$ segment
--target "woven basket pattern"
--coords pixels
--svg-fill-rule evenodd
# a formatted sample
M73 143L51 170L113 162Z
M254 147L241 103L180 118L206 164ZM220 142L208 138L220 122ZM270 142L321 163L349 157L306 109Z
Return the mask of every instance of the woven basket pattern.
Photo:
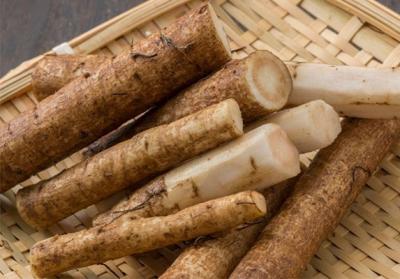
M211 1L223 23L236 58L243 57L257 49L268 49L285 61L307 61L375 67L400 65L400 21L399 17L370 0L347 1L343 0L217 0ZM400 279L400 141L385 158L377 171L335 231L322 245L304 274L304 278L385 278ZM46 231L35 231L22 221L15 208L15 194L18 189L55 175L64 169L72 166L82 159L78 152L0 196L0 278L14 279L21 278L32 278L29 265L29 249L35 242L56 234L75 231L90 225L91 218L117 201L121 194L74 214ZM76 53L100 53L108 55L117 54L139 40L167 25L193 7L200 5L202 1L174 0L152 0L125 13L68 42ZM59 278L155 278L167 268L179 253L181 246L177 245L148 253L123 258L65 273ZM22 112L33 108L37 102L30 91L30 70L41 57L39 56L21 65L0 80L0 125L4 125Z

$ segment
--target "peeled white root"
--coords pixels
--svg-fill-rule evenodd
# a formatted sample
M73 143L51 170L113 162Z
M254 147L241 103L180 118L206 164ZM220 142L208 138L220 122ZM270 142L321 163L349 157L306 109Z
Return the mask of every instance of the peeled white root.
M316 100L296 107L278 112L256 122L249 126L248 129L252 129L261 125L268 123L273 123L277 124L286 132L288 136L293 142L301 154L326 147L333 142L341 131L340 118L333 108L322 100Z
M291 72L293 80L293 91L289 99L289 105L298 105L306 103L310 101L319 99L323 100L334 107L337 112L346 116L364 118L400 118L400 68L372 68L348 66L337 66L320 64L304 63L300 64L288 64L288 67Z
M225 145L204 154L171 171L164 175L155 179L131 195L128 200L122 201L109 211L97 217L94 221L94 225L104 224L128 212L136 212L138 217L165 215L175 211L201 202L246 190L261 190L297 175L300 171L299 155L297 150L284 131L276 124L267 124L254 129L243 136Z
M131 217L132 213L106 225L63 235L57 235L37 243L31 248L30 256L32 271L38 277L48 277L73 268L86 266L129 255L144 252L194 238L229 229L243 223L250 222L264 216L267 210L265 199L261 194L253 191L247 191L196 205L185 209L175 214L162 217L135 219Z
M182 208L207 200L231 194L239 191L256 189L261 190L297 175L300 171L298 151L281 128L273 124L267 124L260 127L246 134L242 137L220 148L207 153L203 156L171 171L165 177L165 183L168 197L165 201L166 205L171 207L177 205ZM193 184L198 188L194 189Z

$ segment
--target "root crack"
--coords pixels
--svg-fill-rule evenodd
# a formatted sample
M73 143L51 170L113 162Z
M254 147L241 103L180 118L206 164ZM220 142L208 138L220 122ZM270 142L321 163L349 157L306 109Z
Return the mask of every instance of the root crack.
M130 54L130 57L134 60L136 61L137 58L152 58L157 56L157 53L148 54L136 52L134 52Z
M190 59L186 53L185 50L191 47L191 46L195 43L191 42L186 45L180 46L175 44L171 38L167 36L162 33L160 33L160 39L163 45L167 47L170 47L176 50L181 53L188 62L194 65L198 68L198 70L204 73L204 72L200 65L199 65Z
M160 189L156 189L156 190L151 192L147 192L147 196L146 199L137 205L133 207L122 210L116 210L111 212L112 215L116 214L119 216L114 217L110 222L110 223L127 213L139 210L145 207L150 201L150 200L166 191L166 190L162 188Z
M237 228L236 226L236 230L240 231L241 230L248 228L248 227L262 223L264 220L265 219L261 219L251 222L247 222L238 226Z

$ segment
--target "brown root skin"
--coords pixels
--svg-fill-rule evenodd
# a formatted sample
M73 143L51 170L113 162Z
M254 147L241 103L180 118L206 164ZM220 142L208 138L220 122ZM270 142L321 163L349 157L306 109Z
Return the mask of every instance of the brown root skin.
M243 117L245 123L249 122L262 116L280 109L285 105L291 89L291 80L289 72L282 61L267 51L256 51L245 58L240 60L232 60L220 70L186 89L157 109L148 114L140 121L135 129L139 132L152 127L171 122L201 109L229 98L235 99L238 103L241 109ZM256 99L247 79L250 69L250 65L255 68L251 74L256 76L261 67L260 64L265 64L276 71L280 79L285 82L271 92L263 93L270 98L279 98L274 109L268 108L264 106ZM259 85L263 90L267 91L267 88Z
M183 161L232 139L242 135L242 121L238 104L234 100L229 99L169 124L156 127L139 134L131 139L114 146L90 158L67 170L50 180L44 181L32 186L21 189L17 194L17 208L21 216L27 223L36 228L44 228L78 211L146 178L175 166Z
M60 55L50 54L52 55L47 55L37 64L32 73L32 86L33 92L37 99L40 101L53 94L57 91L76 78L84 76L88 77L96 72L102 63L112 60L111 58L103 55Z
M136 216L136 218L143 218L157 216L163 216L174 213L180 210L180 207L169 208L165 207L162 202L164 195L168 195L165 185L164 178L164 174L154 179L144 186L138 189L128 196L126 199L119 202L109 210L97 216L93 221L93 226L103 225L109 223L123 215L128 213L132 216Z
M227 278L237 264L254 242L258 235L265 225L278 210L282 203L290 193L297 179L297 177L267 189L263 193L267 206L267 213L260 223L255 222L246 226L241 226L227 231L216 237L196 242L191 246L185 249L174 262L160 278L161 279L186 278L187 279L204 279Z
M299 161L297 150L281 128L274 124L266 124L247 133L239 138L199 156L173 169L150 182L131 194L127 199L118 203L111 209L97 216L93 221L94 225L106 224L127 212L134 212L139 217L145 217L169 214L183 208L211 199L246 190L262 190L283 181L295 176L300 172ZM274 150L279 150L279 153L274 153Z
M129 255L143 252L228 229L243 223L250 222L266 215L266 205L264 197L259 193L252 191L248 191L199 204L185 209L175 214L162 217L136 219L126 215L107 225L49 238L34 245L30 251L30 260L33 273L39 277L48 277L70 269L86 266Z
M293 279L299 277L312 257L317 251L322 242L336 227L345 213L380 162L400 135L400 120L373 120L347 119L344 124L342 132L332 145L320 151L309 168L301 177L295 186L294 192L285 203L279 214L273 218L261 234L258 241L246 255L235 269L230 278L256 278Z
M125 123L116 129L103 136L82 150L82 154L85 159L94 155L121 142L131 138L136 134L133 132L139 120L145 115L156 108L153 106L145 112L130 120Z
M115 129L120 125L138 115L157 103L223 65L230 60L230 53L217 29L211 6L205 5L188 13L163 30L163 34L179 46L191 44L186 50L180 50L164 45L160 39L160 34L151 35L117 56L111 61L102 64L96 72L89 77L80 77L74 80L52 95L40 102L35 110L25 112L0 129L0 192L3 192L56 162L86 146L101 136ZM131 53L158 54L152 58L138 57L132 60Z
M93 144L95 148L88 147L91 149L96 149L102 146L106 147L111 145L109 138L115 142L119 142L140 132L153 127L171 122L226 99L231 98L235 99L238 103L242 112L244 122L247 123L260 117L281 109L286 103L289 95L292 89L292 83L290 74L285 65L281 60L267 51L256 51L246 58L239 60L233 60L228 63L221 69L213 74L182 91L175 97L169 100L158 108L156 108L145 115L134 125L127 127L127 129L121 127Z

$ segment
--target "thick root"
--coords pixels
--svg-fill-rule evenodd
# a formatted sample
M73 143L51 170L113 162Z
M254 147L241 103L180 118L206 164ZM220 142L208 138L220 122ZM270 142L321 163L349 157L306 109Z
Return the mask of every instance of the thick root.
M332 145L320 151L309 168L300 178L295 187L294 192L289 198L278 215L274 217L261 234L259 239L235 269L230 278L258 278L291 279L298 278L323 241L336 227L345 213L385 155L398 138L400 134L400 120L370 120L350 119L343 125L343 131Z
M336 138L341 131L341 125L339 116L332 107L323 101L317 100L293 108L280 111L253 123L245 129L249 130L267 123L274 123L280 126L297 147L300 153L304 153L314 151L325 147L331 144Z
M179 93L178 95L159 107L154 109L139 120L136 125L131 125L130 130L123 128L123 136L119 137L119 142L139 132L153 127L171 122L226 99L231 98L235 99L238 103L242 112L244 122L246 123L278 110L285 106L292 88L292 83L290 75L284 63L278 58L266 51L256 51L244 59L231 61L220 70ZM115 136L122 133L117 129L102 139L90 146L85 152L86 157L92 155L99 151L99 146L107 147L111 145L106 138L110 137L114 140Z
M159 279L173 279L177 278L194 279L204 279L227 278L234 268L249 249L256 239L258 235L265 225L278 210L281 205L290 193L297 179L297 177L267 189L263 192L267 206L267 213L262 221L247 225L243 225L225 232L219 236L199 241L184 250L174 262Z
M266 205L264 197L260 193L248 191L206 202L183 210L175 214L163 217L144 218L132 220L130 216L126 215L109 224L73 233L52 237L36 244L31 249L30 261L33 273L39 277L51 276L73 268L86 266L129 255L143 252L228 229L243 223L252 222L266 214Z
M242 121L238 105L234 100L230 99L171 123L153 128L92 157L65 171L52 179L20 190L17 194L17 208L24 221L36 228L42 228L51 225L75 212L99 201L116 192L152 175L168 169L187 159L239 136L243 133L242 128Z
M143 112L155 104L165 99L172 94L225 64L230 58L230 52L226 45L226 39L217 27L219 23L213 15L211 6L205 5L188 13L158 34L154 34L139 42L110 61L102 64L93 75L75 79L56 93L43 100L35 109L22 114L0 129L0 193L5 191L70 154L86 146L101 136Z
M296 149L281 128L274 124L269 124L260 127L229 143L206 153L193 160L182 165L155 179L135 192L126 200L121 201L109 211L100 215L92 222L96 225L105 224L118 217L128 212L134 212L137 217L146 217L170 214L178 210L201 202L246 190L261 190L297 175L300 171L299 156Z

